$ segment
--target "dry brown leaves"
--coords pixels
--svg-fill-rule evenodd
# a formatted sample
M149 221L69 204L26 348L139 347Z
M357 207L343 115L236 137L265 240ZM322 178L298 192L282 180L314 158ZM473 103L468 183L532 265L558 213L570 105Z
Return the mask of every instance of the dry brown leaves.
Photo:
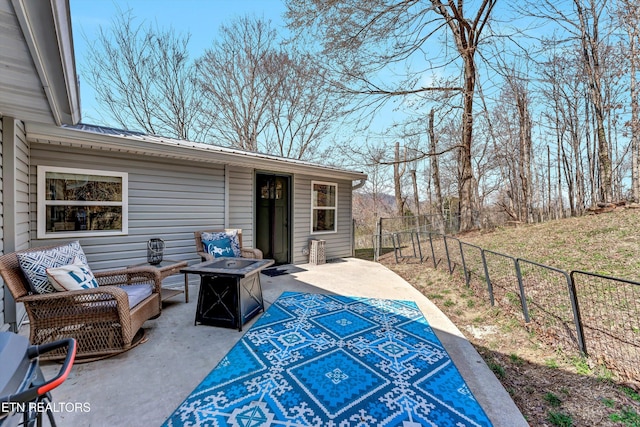
M429 263L421 264L415 260L396 265L393 254L387 254L380 261L401 276L419 290L433 302L453 321L480 353L509 393L531 426L640 426L640 402L629 397L634 395L614 380L589 371L584 361L564 356L554 348L545 344L511 314L490 306L489 302L479 297L456 275L449 275L446 270L434 270ZM623 421L613 421L617 417Z

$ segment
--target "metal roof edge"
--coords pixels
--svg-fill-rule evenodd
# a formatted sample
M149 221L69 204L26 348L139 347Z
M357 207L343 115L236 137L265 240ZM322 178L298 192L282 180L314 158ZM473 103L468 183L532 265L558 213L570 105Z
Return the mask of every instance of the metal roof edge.
M40 143L57 144L111 151L115 151L203 162L227 164L264 170L272 169L285 173L291 173L314 174L329 178L357 180L362 180L368 178L365 173L293 159L282 158L276 156L233 149L214 145L141 134L124 131L120 134L115 134L116 129L106 128L113 133L108 134L68 127L59 127L36 123L28 123L26 130L28 140Z

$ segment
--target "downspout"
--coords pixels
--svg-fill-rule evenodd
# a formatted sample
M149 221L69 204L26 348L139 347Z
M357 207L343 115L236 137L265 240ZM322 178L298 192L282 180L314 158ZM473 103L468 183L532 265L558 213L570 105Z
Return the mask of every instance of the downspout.
M2 221L3 233L2 244L3 242L3 253L9 253L25 247L20 247L17 241L16 218L16 169L16 161L18 149L16 148L16 144L19 138L17 127L17 120L11 117L5 116L1 118L2 122L2 145L3 149L1 162L3 171L2 188L2 204L4 208ZM17 317L21 314L22 316L27 315L25 311L19 312L17 304L5 284L4 293L4 321L10 325L10 330L17 333L19 329L23 319Z
M351 241L351 250L352 256L355 256L355 221L353 218L353 206L351 206L352 212L352 221L350 233ZM358 183L354 184L352 182L352 192L361 188L364 186L366 182L366 178L361 178Z
M224 214L223 212L224 218L224 229L230 228L230 218L229 220L230 212L230 205L229 207L230 200L230 196L229 194L230 188L229 165L225 163L224 168Z
M367 179L366 178L362 178L357 184L353 185L352 186L352 191L357 190L361 188L365 185Z

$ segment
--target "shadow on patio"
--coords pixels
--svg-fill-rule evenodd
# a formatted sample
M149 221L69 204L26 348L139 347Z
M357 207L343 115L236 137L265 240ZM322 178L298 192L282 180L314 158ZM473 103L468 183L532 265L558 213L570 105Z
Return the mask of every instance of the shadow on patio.
M190 303L184 304L184 295L179 295L165 302L161 317L145 323L147 341L127 352L101 361L75 365L68 379L53 392L53 403L72 403L86 411L56 412L55 417L59 425L89 425L93 426L134 425L160 425L218 363L254 322L255 318L244 327L242 331L194 324L198 288L196 276L192 276ZM348 296L409 300L415 301L444 346L481 406L495 426L527 426L526 422L505 390L472 346L442 312L424 296L401 278L380 264L349 257L322 265L280 266L290 269L290 273L272 277L261 275L264 298L267 307L285 291L338 294ZM48 362L42 366L46 378L53 376L59 368L59 364ZM20 332L28 336L28 329ZM59 405L64 409L73 405Z

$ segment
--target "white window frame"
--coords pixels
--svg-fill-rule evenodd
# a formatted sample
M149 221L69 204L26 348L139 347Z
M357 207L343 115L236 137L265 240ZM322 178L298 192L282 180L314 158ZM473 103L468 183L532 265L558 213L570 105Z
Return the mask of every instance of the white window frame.
M328 234L334 234L338 232L338 184L335 182L315 181L311 181L311 206L310 229L311 235ZM314 206L314 202L316 199L314 195L314 187L316 184L321 185L326 185L335 187L335 206L331 207L320 207ZM314 215L317 210L333 210L335 219L334 224L334 230L314 231L313 227L314 221Z
M122 172L49 166L43 165L37 165L37 239L56 238L71 238L97 236L128 235L128 173ZM111 176L121 178L122 182L122 201L56 201L46 200L46 174L49 172L54 172L83 175L88 175ZM46 227L46 207L51 205L114 206L122 206L122 230L94 230L51 232L47 232Z

